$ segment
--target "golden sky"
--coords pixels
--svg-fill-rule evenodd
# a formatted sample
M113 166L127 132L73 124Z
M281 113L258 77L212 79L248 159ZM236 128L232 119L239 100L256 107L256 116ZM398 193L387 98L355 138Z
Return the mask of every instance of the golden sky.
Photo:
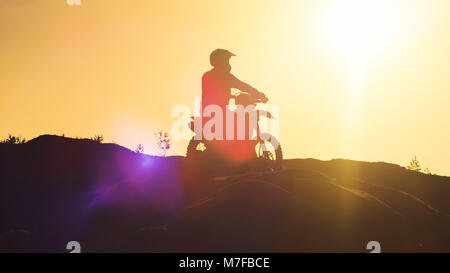
M450 2L445 0L364 1L360 0L326 1L281 1L235 0L219 1L81 0L81 6L68 6L65 0L0 0L0 137L5 138L9 133L29 139L45 133L84 137L103 134L106 141L114 141L132 149L142 142L146 153L156 154L156 147L153 132L158 128L169 131L175 119L170 116L172 106L185 103L193 108L193 97L201 94L201 74L209 69L209 53L216 48L226 48L236 54L231 63L236 76L266 93L272 103L280 106L280 139L286 158L340 158L370 161L383 161L406 165L414 155L433 172L450 175ZM187 142L174 142L170 155L184 154Z

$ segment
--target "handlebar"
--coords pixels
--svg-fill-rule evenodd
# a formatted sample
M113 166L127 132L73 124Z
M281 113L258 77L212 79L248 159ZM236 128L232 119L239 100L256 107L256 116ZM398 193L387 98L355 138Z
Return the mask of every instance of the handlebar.
M237 100L241 100L244 102L246 102L242 104L255 103L267 103L269 99L263 94L261 93L264 97L256 97L247 93L242 92L236 95L232 95L231 98L233 98Z
M269 99L268 99L265 95L264 98L260 99L262 103L267 103Z

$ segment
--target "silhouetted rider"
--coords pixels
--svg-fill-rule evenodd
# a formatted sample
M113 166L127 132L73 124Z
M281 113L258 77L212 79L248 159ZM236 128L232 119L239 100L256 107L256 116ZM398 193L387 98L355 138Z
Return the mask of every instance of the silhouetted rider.
M213 104L220 106L223 110L225 115L226 104L228 105L231 94L231 89L234 88L247 93L258 98L265 98L264 94L246 83L241 81L229 72L231 71L230 58L235 55L227 50L223 49L215 49L210 55L210 63L214 68L205 73L202 78L202 111L207 106Z

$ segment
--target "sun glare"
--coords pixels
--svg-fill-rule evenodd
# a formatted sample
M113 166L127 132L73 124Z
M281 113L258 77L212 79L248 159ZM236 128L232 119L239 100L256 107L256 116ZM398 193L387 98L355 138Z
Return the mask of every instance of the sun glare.
M334 1L328 8L323 18L325 19L325 26L326 42L341 54L345 61L348 73L348 90L353 98L357 97L358 93L362 91L366 69L372 58L376 57L392 43L395 38L395 32L401 19L399 17L399 9L390 1L381 0L377 1L353 0Z

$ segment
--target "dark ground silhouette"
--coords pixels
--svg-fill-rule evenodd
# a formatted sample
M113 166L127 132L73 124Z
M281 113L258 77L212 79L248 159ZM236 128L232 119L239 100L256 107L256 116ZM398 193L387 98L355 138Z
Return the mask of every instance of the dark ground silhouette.
M102 144L92 141L44 135L23 144L12 145L0 144L0 252L17 251L64 252L68 241L80 241L83 252L364 252L368 241L380 241L382 252L450 252L450 178L419 173L392 164L359 162L347 160L322 161L311 159L285 160L281 171L260 171L252 165L222 166L214 170L206 163L202 166L183 157L154 157L136 153L115 144Z

